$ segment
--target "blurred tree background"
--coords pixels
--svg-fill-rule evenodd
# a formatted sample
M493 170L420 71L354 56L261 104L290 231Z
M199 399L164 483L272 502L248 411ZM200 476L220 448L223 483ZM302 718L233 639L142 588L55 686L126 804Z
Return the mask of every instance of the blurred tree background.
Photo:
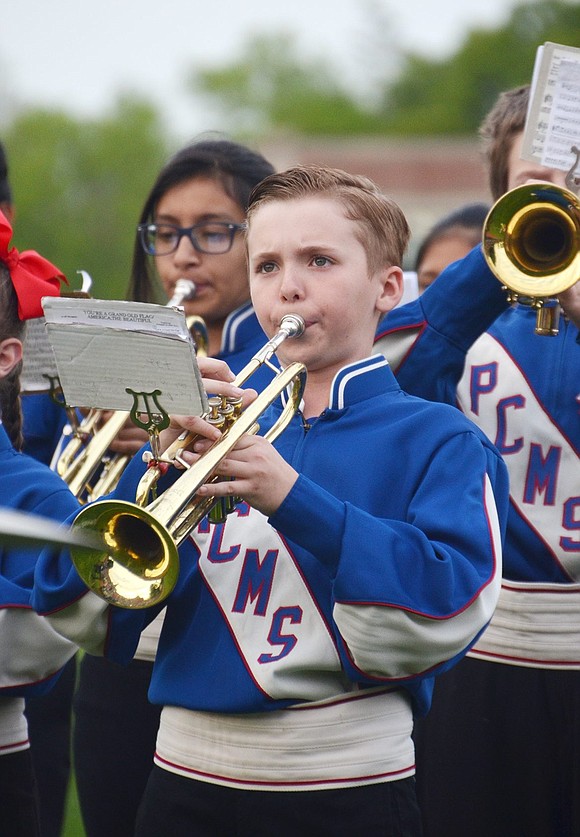
M429 60L414 53L401 53L389 37L389 21L378 0L367 0L368 36L365 46L365 66L369 67L368 80L355 90L341 82L339 69L321 58L304 59L298 52L294 36L285 32L250 39L230 63L214 69L193 68L188 83L194 102L206 101L221 117L220 130L259 148L261 140L293 135L344 138L474 137L481 120L500 91L530 80L537 47L545 41L580 46L580 5L559 0L523 3L515 8L505 26L492 30L472 30L455 53L442 60ZM140 209L160 166L178 144L152 103L132 97L121 97L111 112L92 120L80 120L64 112L29 110L17 113L1 134L7 150L16 210L14 243L20 248L34 247L64 270L73 288L80 286L75 271L82 269L94 276L93 296L123 299L128 280L135 228Z

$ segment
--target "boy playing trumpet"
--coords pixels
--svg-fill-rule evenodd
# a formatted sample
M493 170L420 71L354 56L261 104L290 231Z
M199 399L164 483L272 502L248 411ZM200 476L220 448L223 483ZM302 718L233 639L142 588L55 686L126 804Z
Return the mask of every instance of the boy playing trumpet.
M266 177L252 194L247 222L247 242L252 300L262 327L271 337L285 314L300 314L307 325L303 337L284 342L277 353L282 366L298 359L309 370L303 403L287 430L273 444L258 435L245 435L217 469L225 481L199 488L199 494L242 498L224 525L202 521L181 548L181 572L170 596L150 691L150 699L163 707L154 766L140 811L136 833L140 837L160 835L170 822L173 835L350 835L368 830L389 835L419 835L421 826L414 794L413 715L428 710L434 676L460 660L488 623L497 600L508 492L505 467L492 444L457 409L412 398L400 390L383 356L371 356L378 319L397 304L402 294L401 260L410 234L402 211L369 180L330 168L300 167ZM57 628L89 649L123 663L130 659L142 628L164 605L137 612L115 609L87 590L66 555L45 554L38 572L35 605ZM229 394L232 378L221 363L199 360L211 390ZM220 435L200 418L174 420L161 441L166 447L183 427L202 433L210 442ZM122 478L114 497L131 500L145 467L137 456ZM276 404L260 419L261 433L272 424L282 407ZM202 441L185 458L195 460L208 443Z

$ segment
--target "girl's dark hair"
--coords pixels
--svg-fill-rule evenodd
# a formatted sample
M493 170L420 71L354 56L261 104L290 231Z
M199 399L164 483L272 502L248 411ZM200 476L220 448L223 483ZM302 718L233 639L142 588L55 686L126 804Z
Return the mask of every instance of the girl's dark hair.
M183 148L173 155L161 170L142 208L138 223L147 223L153 219L159 201L169 189L195 177L211 178L218 182L229 197L237 203L245 213L248 206L249 196L254 186L274 171L273 167L261 154L233 141L222 139L202 139ZM127 291L127 298L137 301L155 301L157 285L152 263L143 250L137 236L135 240L130 284Z
M0 142L0 204L12 204L12 195L8 175L8 167L7 160L3 144Z
M21 450L24 442L22 431L22 418L20 402L20 376L22 361L11 372L8 376L0 379L0 412L3 424L12 443L17 450ZM7 266L0 260L0 340L12 337L23 340L26 323L18 318L18 304L17 299Z
M419 246L415 259L415 270L419 269L427 251L434 242L455 232L462 232L474 247L482 239L483 226L490 207L484 203L477 202L464 205L455 210L437 222L428 232Z

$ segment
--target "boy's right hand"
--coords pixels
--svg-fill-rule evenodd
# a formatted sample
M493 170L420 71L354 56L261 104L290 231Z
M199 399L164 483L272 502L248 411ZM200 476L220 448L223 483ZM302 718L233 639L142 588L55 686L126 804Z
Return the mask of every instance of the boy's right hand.
M224 361L207 357L198 357L198 364L204 386L208 395L222 395L235 398L242 397L244 408L257 397L257 393L251 389L242 389L233 385L235 376L229 367ZM202 417L196 416L176 416L171 416L170 424L168 428L160 433L160 450L165 451L180 435L184 430L207 439L211 443L221 436L220 431Z

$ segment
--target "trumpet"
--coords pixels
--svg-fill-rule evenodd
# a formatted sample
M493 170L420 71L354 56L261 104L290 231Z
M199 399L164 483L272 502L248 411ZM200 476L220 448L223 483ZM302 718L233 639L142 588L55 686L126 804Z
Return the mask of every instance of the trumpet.
M58 457L53 469L64 479L72 493L84 504L113 490L130 459L130 455L126 454L110 453L110 448L132 414L128 411L116 411L103 422L103 410L93 409L79 422L74 410L68 410L72 431L72 438ZM199 316L187 317L187 325L199 354L206 354L208 343L207 330L204 322ZM195 283L186 279L179 279L167 307L180 307L182 303L195 297ZM98 478L93 482L94 475L99 471Z
M516 187L500 198L490 209L483 228L483 251L488 265L508 293L508 301L524 304L537 310L535 333L542 335L557 335L560 309L556 299L558 294L572 286L580 277L580 201L572 191L550 184L534 184Z
M175 586L179 572L178 547L219 500L215 497L196 497L199 486L217 481L216 470L244 433L257 433L259 419L266 409L286 390L288 398L277 420L263 436L272 442L283 432L299 408L306 382L306 367L296 361L280 371L254 402L241 412L226 428L219 439L163 493L146 506L142 504L151 489L151 478L147 472L144 486L139 487L136 502L102 500L85 507L76 517L73 527L102 538L104 546L103 551L97 554L72 548L71 558L81 578L91 590L110 604L127 609L145 608L164 600ZM295 314L282 318L279 331L251 360L235 379L235 385L240 386L264 363L270 366L270 359L284 339L301 335L305 327L303 319ZM179 451L195 438L191 433L175 442L165 453L166 460L176 462ZM153 472L158 468L158 462L154 462Z

